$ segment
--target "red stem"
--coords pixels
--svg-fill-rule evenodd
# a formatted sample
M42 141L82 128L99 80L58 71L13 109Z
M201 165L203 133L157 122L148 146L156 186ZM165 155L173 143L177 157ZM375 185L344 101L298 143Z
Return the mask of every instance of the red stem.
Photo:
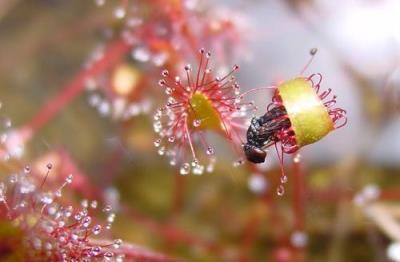
M293 204L294 220L295 218L294 225L294 230L301 232L305 232L305 195L306 191L305 184L305 175L303 171L303 168L300 162L294 161L292 166L293 170L293 182L294 186L293 191ZM297 247L294 254L295 256L295 261L301 262L306 260L306 253L304 247Z
M42 127L60 112L62 108L69 103L83 91L85 86L85 81L90 77L94 77L103 72L116 63L124 53L128 51L130 46L124 40L116 40L110 44L104 53L103 57L97 61L87 69L82 71L74 78L70 82L66 84L61 93L57 94L54 98L50 99L48 103L44 105L41 109L31 120L25 127L32 131L33 133Z
M240 262L246 262L250 261L248 257L247 256L250 252L253 245L257 237L257 234L260 226L262 222L260 215L257 211L257 207L255 207L254 211L253 209L253 214L251 214L245 227L243 232L244 232L241 243L241 253Z
M175 215L179 214L182 209L184 193L185 189L185 177L181 175L177 172L174 177L174 194L172 211L174 215Z
M151 218L147 217L135 210L131 207L126 205L122 205L122 211L130 216L135 222L144 226L149 230L156 236L159 236L166 241L170 243L176 243L183 244L188 247L194 247L196 246L201 247L208 251L208 252L221 257L229 251L225 247L214 241L208 240L185 231L176 226L169 223L161 223ZM248 258L243 258L247 261L253 261Z
M305 191L306 193L303 169L300 163L293 162L293 180L294 187L293 192L294 190L293 199L293 211L295 215L295 224L294 226L295 230L303 231L305 222L304 220L305 214Z

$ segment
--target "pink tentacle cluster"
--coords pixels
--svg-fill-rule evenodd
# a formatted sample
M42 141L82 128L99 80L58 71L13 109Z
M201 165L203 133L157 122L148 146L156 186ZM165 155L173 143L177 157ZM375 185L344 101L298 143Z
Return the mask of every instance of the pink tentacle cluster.
M321 90L321 83L323 78L320 73L314 73L305 79L310 82L312 87L315 91L327 109L328 113L332 120L335 129L343 127L347 123L346 110L339 108L335 108L337 95L332 95L332 89ZM290 127L285 127L276 133L277 141L275 141L269 145L267 147L277 143L279 141L281 144L281 148L282 152L289 154L295 153L299 148L296 142L295 134L293 129L290 125ZM272 98L272 102L267 106L267 112L276 107L284 106L281 98L279 94L278 89L276 89ZM282 117L289 119L288 114Z
M331 94L332 90L333 89L329 88L321 92L320 87L320 85L322 81L322 75L319 73L315 73L306 78L306 80L309 81L326 108L327 108L329 116L331 117L335 129L336 129L340 128L346 125L347 121L346 113L347 115L347 113L345 109L335 107L337 101L336 100L337 96Z
M32 173L30 167L25 167L24 171L11 176L8 181L0 182L0 218L9 220L14 225L20 229L23 235L23 242L28 261L122 261L123 255L116 254L115 250L119 249L122 243L120 239L111 240L99 245L92 240L99 236L103 231L111 228L115 217L110 206L106 206L103 210L107 218L107 224L96 224L96 217L92 215L98 207L97 201L82 200L81 207L75 207L64 204L63 189L72 183L72 175L68 176L58 188L49 191L45 190L45 184L53 164L48 164L46 175L42 181L38 181Z
M210 130L202 130L200 127L203 121L207 121L207 119L201 119L197 114L196 110L191 103L192 97L197 94L204 96L218 115L223 133L223 137L234 142L229 144L242 144L240 134L248 127L244 124L247 117L248 112L253 111L255 107L253 102L242 102L240 95L240 87L233 74L240 68L236 64L225 74L220 77L216 77L211 68L210 63L211 53L200 48L199 64L195 73L190 65L185 66L185 79L183 80L178 76L174 76L167 70L162 71L162 78L158 83L164 90L168 98L166 105L158 110L154 118L154 131L159 134L159 138L154 143L158 150L158 154L170 157L170 165L176 165L179 161L181 165L180 173L185 175L191 172L195 174L203 174L204 166L200 164L197 154L197 146L204 147L210 163L206 170L212 170L214 160L214 147L209 144L204 133ZM187 151L191 152L193 162L187 162ZM195 116L195 120L191 119L190 115ZM234 151L239 151L235 146Z
M277 135L281 143L281 148L284 153L289 154L296 153L299 148L299 146L297 144L294 131L292 127L288 127L290 128L281 129L283 130L279 131Z

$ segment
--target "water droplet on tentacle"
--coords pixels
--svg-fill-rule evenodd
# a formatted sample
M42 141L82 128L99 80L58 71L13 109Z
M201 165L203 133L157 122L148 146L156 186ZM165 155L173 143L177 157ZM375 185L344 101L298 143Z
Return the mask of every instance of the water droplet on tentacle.
M180 170L180 174L183 175L188 175L190 171L190 165L189 163L185 163L181 166Z
M279 185L277 188L277 195L279 196L283 196L285 193L285 189L283 185Z

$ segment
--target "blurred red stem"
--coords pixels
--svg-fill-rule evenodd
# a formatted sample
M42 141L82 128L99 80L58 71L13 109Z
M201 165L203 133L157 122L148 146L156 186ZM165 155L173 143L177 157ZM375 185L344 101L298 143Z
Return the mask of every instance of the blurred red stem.
M292 169L293 171L293 204L294 220L295 218L294 225L294 231L304 232L305 220L305 194L306 190L305 185L305 176L303 168L299 161L293 161ZM297 247L295 253L296 261L300 262L305 261L306 255L304 247Z
M255 209L249 219L246 226L245 225L244 233L242 237L241 246L241 256L240 261L242 262L246 262L250 261L246 257L246 256L250 251L251 247L252 247L254 242L256 239L260 224L261 224L260 214L257 211L257 207L255 207Z
M124 40L118 40L111 43L105 51L103 57L97 61L87 69L82 71L74 78L62 88L62 91L41 108L41 109L31 120L26 126L28 129L32 130L33 133L42 127L55 116L69 103L83 91L85 86L85 81L90 77L94 77L103 72L113 65L119 60L121 56L129 50L129 46Z
M276 245L275 248L279 248L281 246L286 246L287 244L287 239L283 218L279 213L278 208L274 200L277 198L273 198L273 195L272 195L274 191L270 192L266 192L268 193L264 194L263 201L267 209L271 212L269 217L269 221L265 222L271 227L275 240ZM274 261L275 261L279 262L280 260L274 257ZM278 184L274 182L274 185L275 189ZM268 252L266 257L268 257Z
M174 177L174 195L172 211L174 215L176 215L180 213L182 209L184 193L185 189L185 177L181 175L177 172Z
M295 221L295 225L294 226L295 230L303 231L304 229L304 223L305 212L304 208L305 204L305 185L303 169L300 162L295 162L294 160L292 170L293 168L293 209Z
M182 230L176 226L170 223L162 223L141 213L130 206L125 204L121 204L120 211L129 217L137 223L146 228L155 236L159 236L163 239L169 243L182 243L188 246L197 246L203 248L209 252L221 257L228 251L224 249L224 247L213 241L207 240L200 237L186 232ZM103 196L102 190L93 184L87 186L92 189L98 199ZM251 261L247 257L245 261Z
M207 240L200 237L186 232L180 229L174 225L167 223L163 224L151 218L147 217L135 210L131 207L124 205L122 207L122 211L130 216L135 222L140 224L144 226L151 231L154 236L161 236L165 240L169 242L173 242L183 244L187 246L195 247L195 246L203 248L209 252L214 254L221 258L225 254L229 251L219 244L213 241ZM244 261L253 261L248 258Z

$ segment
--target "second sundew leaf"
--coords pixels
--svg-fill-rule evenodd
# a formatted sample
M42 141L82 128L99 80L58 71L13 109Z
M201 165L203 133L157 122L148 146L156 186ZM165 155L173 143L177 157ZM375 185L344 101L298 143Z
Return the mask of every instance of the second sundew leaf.
M216 159L216 151L214 146L209 143L205 133L209 132L220 134L223 139L229 140L236 152L240 151L242 143L241 136L246 126L246 121L249 113L254 111L254 104L242 101L240 95L240 87L233 74L239 69L238 65L231 66L231 70L222 75L216 76L210 65L211 53L200 48L197 71L193 72L192 67L189 63L184 67L186 79L182 79L178 76L170 75L169 71L164 69L161 73L162 77L158 83L161 87L165 88L165 92L168 96L167 104L155 113L153 126L155 131L160 136L153 142L159 154L169 156L171 166L179 166L179 174L184 175L193 174L198 175L213 171ZM237 161L240 165L243 161Z

